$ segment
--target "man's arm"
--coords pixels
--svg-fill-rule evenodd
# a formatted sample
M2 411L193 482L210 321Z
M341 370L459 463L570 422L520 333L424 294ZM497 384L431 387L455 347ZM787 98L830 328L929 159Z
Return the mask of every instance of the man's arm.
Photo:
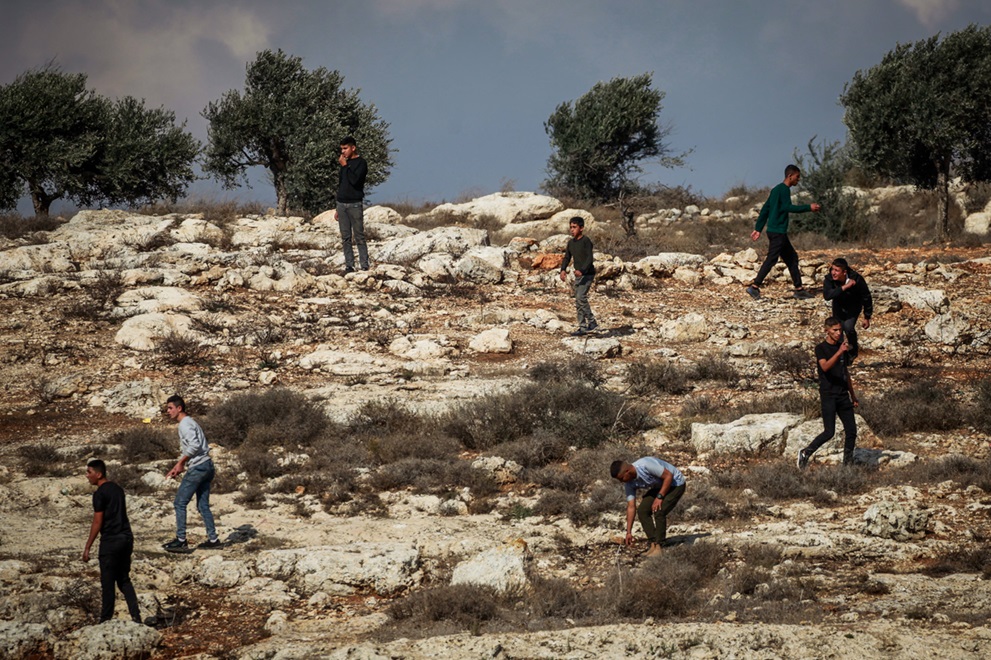
M659 496L654 501L652 505L652 512L656 512L662 506L664 497L671 490L673 483L673 474L665 468L662 480L662 484L659 490Z
M775 194L772 190L772 193L762 206L757 220L755 226L755 228L751 235L754 241L758 239L769 217L771 200L775 198Z
M571 250L572 240L569 239L569 241L566 246L560 271L560 278L562 281L566 281L568 267L572 259Z
M179 458L177 462L173 468L167 473L166 478L173 478L180 474L183 470L185 465L189 460L189 456L183 454Z
M847 377L847 382L848 390L850 394L852 402L855 407L859 407L859 401L856 396L854 390L852 379L848 372Z
M874 312L872 295L865 279L861 276L860 281L861 302L862 301L864 313L863 327L868 329Z
M818 359L818 363L822 371L826 372L833 368L842 354L846 352L849 348L848 340L844 339L839 348L833 356L827 360L828 359L822 358Z
M635 499L627 501L626 518L626 535L624 541L625 545L632 545L634 540L632 534L633 524L635 519L636 509L636 503Z
M96 511L94 514L89 535L83 551L82 558L83 562L88 562L90 558L90 550L93 543L100 532L102 527L104 514L103 511Z

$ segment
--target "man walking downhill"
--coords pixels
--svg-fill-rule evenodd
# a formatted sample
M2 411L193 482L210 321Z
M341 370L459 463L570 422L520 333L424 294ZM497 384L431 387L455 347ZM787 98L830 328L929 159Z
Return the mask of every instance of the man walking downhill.
M348 136L341 141L340 147L341 151L338 161L340 166L337 199L337 207L335 213L341 235L346 274L354 271L354 255L353 244L357 246L361 271L369 269L369 261L363 223L363 207L364 187L368 169L365 159L358 155L355 138Z
M597 322L590 308L588 300L588 294L593 282L595 274L593 259L593 246L591 241L584 233L584 218L577 216L569 220L569 233L571 237L566 246L560 273L560 278L562 282L566 281L569 264L574 260L574 272L575 282L574 289L578 328L571 336L581 336L595 330L598 326Z
M797 166L790 164L786 167L784 181L773 188L767 200L762 207L754 229L751 235L752 240L757 241L766 224L769 243L768 253L755 279L746 289L747 293L755 299L760 299L760 287L780 257L784 261L792 278L795 289L793 296L798 299L807 299L813 296L803 287L798 256L787 235L790 213L818 212L821 207L817 202L807 205L792 205L790 188L798 184L802 174Z
M838 319L831 317L824 322L826 341L817 345L815 349L824 431L814 439L810 445L798 453L797 468L804 470L813 454L835 435L835 420L838 415L843 423L845 437L843 456L843 465L852 465L857 433L854 409L859 405L847 367L847 355L850 348L848 341L843 336L842 325Z
M677 468L663 460L653 457L644 457L631 464L620 460L614 461L610 467L610 473L613 478L623 482L627 501L625 545L630 546L634 541L632 530L635 515L639 517L641 526L650 543L647 557L659 555L666 540L667 516L678 503L685 491L685 478ZM636 489L646 489L639 506L636 506Z
M846 357L849 366L859 354L859 346L856 322L862 310L864 315L863 326L865 330L870 327L873 314L873 299L869 288L863 276L853 270L844 258L835 258L832 263L829 271L824 280L823 293L824 299L832 302L832 316L839 320L850 347Z
M82 556L84 563L89 561L91 547L98 534L100 536L99 561L102 596L100 623L112 619L115 611L116 588L119 588L125 599L131 619L136 623L141 623L139 607L135 591L129 575L133 550L133 537L126 510L125 493L119 485L107 479L107 469L103 460L95 459L87 463L86 476L90 484L98 487L93 494L94 514L89 535Z
M202 429L196 421L186 414L186 405L183 399L176 394L167 399L166 411L171 419L178 422L178 432L180 443L180 456L176 464L167 474L166 478L174 478L186 470L175 496L174 503L176 518L176 537L162 547L169 552L190 552L187 541L186 530L187 507L195 493L197 500L197 508L201 515L206 529L208 540L198 545L199 548L212 549L220 548L222 544L218 537L209 503L210 487L215 475L214 465L210 457L210 449Z

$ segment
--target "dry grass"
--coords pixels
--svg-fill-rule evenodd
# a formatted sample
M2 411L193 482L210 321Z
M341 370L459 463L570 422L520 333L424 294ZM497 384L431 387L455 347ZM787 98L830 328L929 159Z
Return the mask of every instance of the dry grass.
M174 458L178 451L178 441L175 432L149 426L142 426L116 432L109 438L109 442L120 446L122 459L125 463L132 464Z
M965 420L965 413L962 405L947 382L936 378L911 382L878 395L864 397L860 411L872 430L880 436L890 437L912 432L943 431L960 427Z

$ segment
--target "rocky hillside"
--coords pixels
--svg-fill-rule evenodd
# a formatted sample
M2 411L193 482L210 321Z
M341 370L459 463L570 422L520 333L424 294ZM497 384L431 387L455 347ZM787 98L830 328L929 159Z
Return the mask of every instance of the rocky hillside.
M871 284L877 309L853 372L862 394L856 467L838 467L840 438L822 448L805 474L795 469L795 452L821 430L810 356L830 307L820 298L796 301L780 264L757 302L744 293L767 244L745 245L754 201L658 210L639 217L639 245L684 247L692 236L709 236L703 251L657 251L632 259L596 251L598 278L590 299L600 331L574 338L574 299L557 275L569 217L581 214L594 243L617 251L616 228L585 210L528 193L503 193L406 217L383 206L365 211L372 270L345 275L334 214L303 218L83 211L53 230L0 240L0 371L6 405L0 428L0 657L420 658L757 657L988 657L991 653L991 510L990 249L975 239L963 247L844 248L842 253ZM152 627L132 624L118 601L118 620L97 627L98 567L79 560L93 513L84 462L105 458L112 478L125 486L136 543L132 578ZM182 393L210 438L219 473L212 500L225 548L171 556L160 547L173 536L173 483L163 478L177 455L176 431L162 414L166 396ZM671 544L658 559L615 543L624 531L622 488L608 477L609 461L647 454L665 457L687 473L688 491L671 518ZM835 250L803 249L802 273L819 287ZM203 541L198 514L190 507L190 540ZM899 192L871 191L876 203ZM714 236L741 236L716 248Z

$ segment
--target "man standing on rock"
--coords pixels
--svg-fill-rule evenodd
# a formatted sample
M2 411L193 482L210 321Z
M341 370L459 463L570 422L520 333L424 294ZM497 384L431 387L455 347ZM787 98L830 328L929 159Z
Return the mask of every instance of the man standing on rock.
M581 336L595 330L598 326L597 322L591 311L588 301L588 294L595 276L595 270L593 260L593 246L591 240L583 234L584 228L584 219L578 215L569 220L569 233L571 237L566 246L560 272L561 282L566 281L569 263L574 259L575 294L578 328L571 336Z
M848 365L852 363L859 353L858 336L856 330L857 320L862 310L864 315L863 326L865 330L870 327L873 310L873 302L871 293L863 276L853 270L844 258L835 258L824 281L823 292L824 299L832 302L832 316L839 320L850 347L846 357Z
M91 547L97 536L101 538L98 556L100 570L102 597L100 624L113 618L116 598L116 588L119 588L125 599L131 619L137 623L141 623L139 607L135 591L129 575L133 548L133 537L126 510L125 493L119 485L107 479L107 470L104 461L95 458L87 463L86 476L90 484L98 488L93 494L94 514L89 535L82 556L84 563L89 561Z
M209 503L210 487L215 475L215 470L210 455L210 449L202 429L196 421L186 414L186 405L183 399L176 394L167 399L166 411L171 419L178 422L178 432L180 443L180 456L176 464L167 474L166 478L176 478L185 468L186 472L175 495L174 504L176 519L176 537L162 547L169 552L190 552L186 536L186 523L187 507L195 493L197 500L197 507L205 524L208 540L199 544L199 548L216 549L222 546L217 534Z
M843 465L852 465L857 432L856 428L855 409L859 404L847 368L848 364L847 355L850 349L849 343L843 336L843 330L840 320L834 317L828 317L824 323L826 340L816 346L815 353L819 384L824 431L814 439L808 447L799 451L797 463L799 469L804 470L815 451L832 438L835 433L835 420L838 415L844 427L845 439L843 455Z
M780 257L788 267L795 289L793 296L798 299L807 299L813 296L803 287L798 256L787 235L790 213L818 212L822 206L816 203L808 205L792 205L790 188L799 183L801 176L799 168L790 163L785 169L785 180L773 188L767 200L762 207L751 237L754 241L758 240L766 224L769 243L768 253L755 279L746 289L747 293L755 299L760 299L760 288L769 273Z
M666 540L667 523L666 517L678 503L685 491L685 478L677 468L663 460L653 457L644 457L631 464L620 460L614 461L609 468L612 477L624 483L627 502L625 545L630 546L634 541L632 533L634 517L638 516L643 530L650 542L647 557L659 555ZM636 506L636 493L638 489L646 489L639 506Z
M335 213L341 235L346 274L354 271L354 253L352 243L357 245L360 270L369 270L369 261L363 223L363 208L364 186L368 169L366 161L357 154L357 147L354 137L348 136L341 140L339 162L339 184L336 201L337 205Z

